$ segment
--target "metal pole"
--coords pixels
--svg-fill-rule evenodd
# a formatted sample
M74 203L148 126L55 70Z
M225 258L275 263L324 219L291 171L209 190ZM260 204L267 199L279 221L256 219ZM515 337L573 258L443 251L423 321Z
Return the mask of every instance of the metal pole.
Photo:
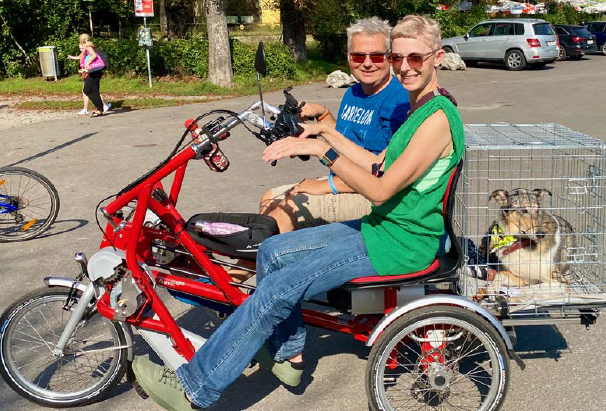
M146 48L147 63L148 69L149 87L152 88L152 78L151 73L150 54L149 49L147 46ZM147 26L146 19L144 16L144 26L147 30Z

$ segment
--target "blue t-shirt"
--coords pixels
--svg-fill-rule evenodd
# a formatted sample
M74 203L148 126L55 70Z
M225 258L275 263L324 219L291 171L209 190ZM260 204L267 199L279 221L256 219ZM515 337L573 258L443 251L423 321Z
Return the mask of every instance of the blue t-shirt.
M386 148L392 136L400 127L405 120L410 107L408 92L393 75L391 80L387 86L377 94L369 95L365 94L360 83L349 88L342 100L336 121L336 130L355 143L369 151L378 154Z

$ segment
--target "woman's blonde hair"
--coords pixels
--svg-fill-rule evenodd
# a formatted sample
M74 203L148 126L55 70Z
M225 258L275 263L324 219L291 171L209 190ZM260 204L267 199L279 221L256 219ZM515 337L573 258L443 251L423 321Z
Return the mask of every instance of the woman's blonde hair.
M433 50L437 50L441 48L441 31L438 23L434 20L428 17L417 15L408 15L401 19L392 30L391 35L391 39L392 41L398 38L408 38L420 40L430 47Z
M94 48L95 46L93 42L89 40L90 41L86 41L85 45L87 46L85 47L92 47Z
M84 33L82 34L80 34L78 38L80 44L85 44L90 40L90 36L88 34Z

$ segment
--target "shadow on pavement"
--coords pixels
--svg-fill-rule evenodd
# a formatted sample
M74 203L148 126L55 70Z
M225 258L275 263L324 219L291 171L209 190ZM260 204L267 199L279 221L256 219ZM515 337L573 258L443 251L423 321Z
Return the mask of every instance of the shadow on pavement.
M95 133L90 133L74 139L59 145L47 150L26 158L13 163L6 165L9 166L14 166L25 163L34 159L42 157L55 152L66 147L68 147L74 144L89 138L93 136L99 132L93 132Z
M59 220L55 221L49 230L45 232L41 235L35 238L44 238L51 237L62 234L77 230L87 225L89 222L88 220L80 219L73 219L71 220Z
M570 351L565 338L559 331L556 326L545 325L539 326L525 326L516 328L517 338L517 342L514 348L523 360L539 358L550 358L557 361L560 358L563 351Z

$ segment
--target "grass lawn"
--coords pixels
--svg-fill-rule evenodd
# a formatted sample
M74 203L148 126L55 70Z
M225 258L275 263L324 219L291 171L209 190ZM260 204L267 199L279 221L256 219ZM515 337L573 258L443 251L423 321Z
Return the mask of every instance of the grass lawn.
M235 77L233 86L225 88L216 86L199 78L153 78L153 86L150 90L147 77L128 78L122 77L104 76L101 83L101 93L109 99L117 97L122 100L125 108L149 108L198 102L217 97L231 97L256 94L258 89L255 77ZM0 95L18 95L24 97L24 102L19 104L18 108L29 109L72 110L81 106L80 96L83 84L80 75L72 75L56 82L37 78L10 78L0 81ZM262 78L263 91L271 91L293 85L311 82L324 81L327 75L334 70L348 70L346 66L324 62L316 46L312 43L308 50L308 61L297 65L297 79ZM46 96L45 100L27 99L28 96ZM178 99L179 96L196 96L200 99ZM69 97L76 97L72 100L64 100ZM162 96L173 96L168 100Z

